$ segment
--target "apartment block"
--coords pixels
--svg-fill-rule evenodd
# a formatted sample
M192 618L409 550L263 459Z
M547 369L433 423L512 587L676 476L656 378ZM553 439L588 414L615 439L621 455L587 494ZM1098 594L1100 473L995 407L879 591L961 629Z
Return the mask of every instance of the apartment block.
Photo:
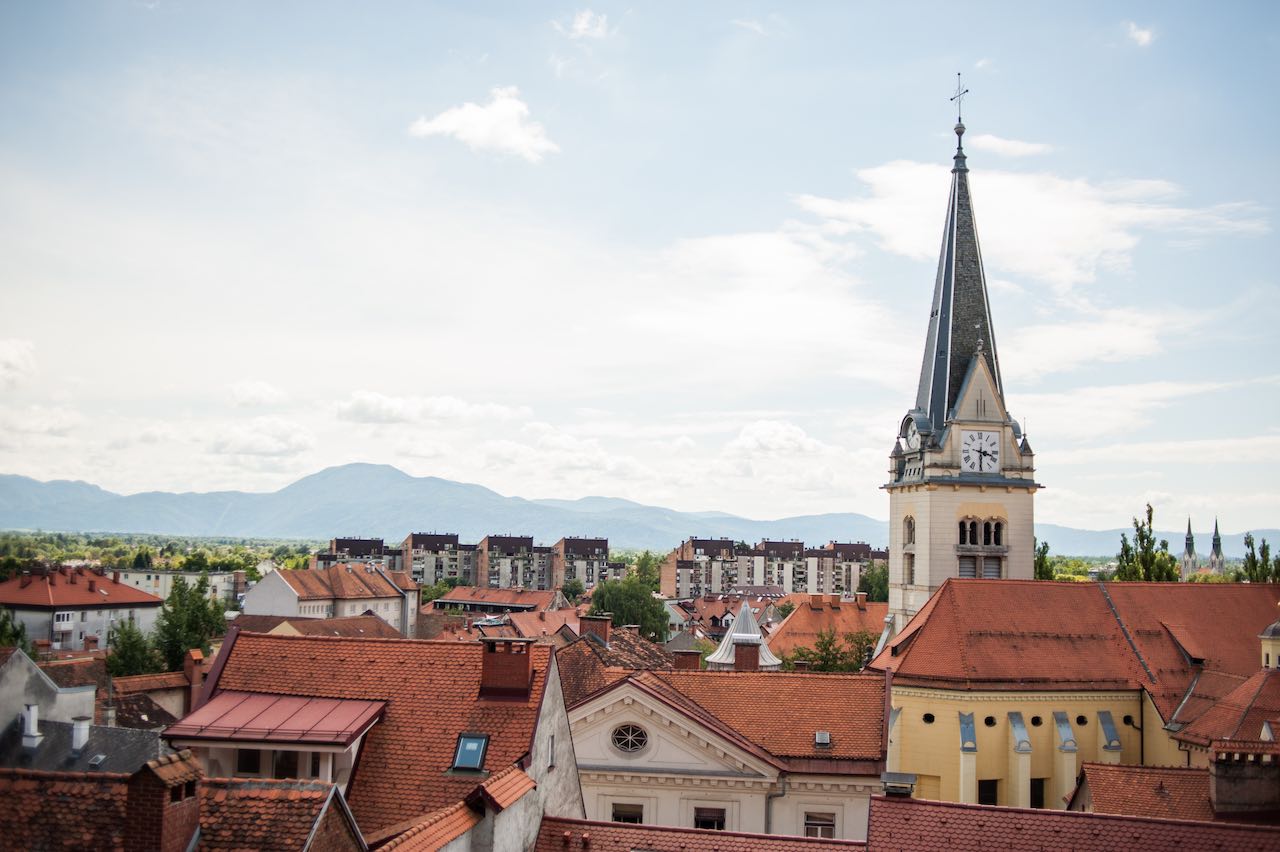
M778 586L786 593L827 594L851 594L856 590L863 568L873 561L875 553L869 544L830 542L819 548L807 548L802 541L761 541L752 548L726 539L691 539L687 540L669 554L661 569L661 590L664 595L681 599L728 592L733 586Z
M625 563L608 561L609 549L607 538L590 538L566 537L559 540L552 548L552 570L555 586L559 587L567 580L576 579L582 581L586 588L592 588L600 581L622 579L628 571Z
M477 545L460 543L458 534L410 533L401 546L406 568L416 581L425 585L431 585L453 577L463 584L474 584L476 580Z

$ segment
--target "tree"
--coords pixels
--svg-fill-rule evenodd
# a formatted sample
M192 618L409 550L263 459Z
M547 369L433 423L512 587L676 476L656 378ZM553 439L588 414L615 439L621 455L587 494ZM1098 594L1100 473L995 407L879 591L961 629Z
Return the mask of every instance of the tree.
M1133 517L1134 539L1132 545L1126 535L1122 534L1121 550L1118 556L1118 565L1113 578L1118 581L1140 581L1155 582L1176 581L1180 578L1177 559L1169 553L1167 540L1160 540L1157 546L1153 531L1153 508L1147 503L1145 521Z
M34 657L34 648L26 634L25 625L13 615L9 609L0 606L0 647L15 647L20 649L30 657Z
M1259 546L1255 548L1255 541L1251 533L1246 533L1244 538L1245 554L1241 570L1244 579L1251 583L1279 582L1280 578L1273 569L1280 566L1280 554L1274 567L1270 557L1270 546L1264 538Z
M11 555L7 555L0 559L0 583L20 574L22 567L22 561L15 556Z
M785 601L776 608L777 613L779 620L785 619L795 609L796 605L793 601Z
M156 647L169 671L181 670L187 650L198 648L207 654L210 650L209 640L222 632L225 624L222 607L210 599L208 575L204 573L194 586L189 586L183 577L175 577L172 589L159 614L155 634Z
M156 650L148 639L132 621L125 621L112 630L109 641L111 651L107 659L107 671L114 677L156 673L164 669Z
M663 557L646 549L636 558L635 567L635 573L651 591L656 592L660 590L660 569L663 561Z
M866 592L868 601L883 602L888 602L888 569L885 563L869 565L863 572L859 581L858 591Z
M866 631L846 634L840 638L833 629L820 631L812 648L804 647L797 648L787 661L793 667L796 660L808 661L810 671L827 672L854 672L862 669L876 641L876 636Z
M585 591L585 587L583 581L577 578L572 578L565 581L561 588L561 592L571 605L577 603Z
M1037 580L1053 580L1055 576L1053 567L1050 562L1049 555L1049 542L1037 542L1035 546L1034 571L1034 578Z
M639 625L640 635L656 642L665 642L668 625L668 614L662 601L654 597L650 588L638 575L632 574L620 580L607 580L597 584L593 592L590 614L594 615L611 614L613 626Z
M131 566L133 570L151 570L153 566L153 558L150 548L144 546L134 553Z

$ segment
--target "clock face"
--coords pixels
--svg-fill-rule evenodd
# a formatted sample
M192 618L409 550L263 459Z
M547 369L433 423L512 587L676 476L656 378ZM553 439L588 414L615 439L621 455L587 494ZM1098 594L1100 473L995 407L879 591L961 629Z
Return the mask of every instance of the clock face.
M920 449L921 441L919 432L914 421L909 421L907 428L905 438L906 443L909 449L913 451Z
M961 437L961 467L963 471L981 473L996 473L999 469L1000 442L998 433L982 431L963 431Z

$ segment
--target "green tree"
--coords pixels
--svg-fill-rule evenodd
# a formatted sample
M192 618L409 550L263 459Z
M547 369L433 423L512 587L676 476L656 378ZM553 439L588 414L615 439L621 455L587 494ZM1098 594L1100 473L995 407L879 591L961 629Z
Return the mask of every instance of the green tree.
M888 602L888 571L887 564L881 563L868 566L861 575L858 586L858 591L866 592L868 601L883 602Z
M136 551L133 557L131 565L133 570L150 570L153 566L153 558L152 553L149 547L143 546Z
M808 670L822 672L853 672L861 670L864 666L870 651L874 648L877 637L868 631L848 633L841 637L833 630L822 630L818 635L812 648L804 647L797 648L786 660L793 669L796 660L808 661Z
M210 567L210 562L208 554L203 550L198 549L190 553L182 560L181 565L182 570L191 571L207 571Z
M30 657L34 658L34 648L26 633L24 624L15 617L9 609L0 606L0 647L15 647L20 649Z
M22 563L20 559L12 555L5 555L0 560L0 583L20 574L22 567Z
M570 604L576 604L584 593L585 589L583 581L577 578L572 578L565 581L561 588L561 592Z
M1037 580L1053 580L1055 575L1054 570L1049 557L1049 543L1037 541L1035 545L1034 570L1034 578Z
M1180 578L1177 559L1169 553L1167 539L1156 542L1153 530L1153 508L1147 503L1145 521L1133 517L1134 539L1131 545L1127 535L1122 534L1121 550L1118 556L1118 565L1113 578L1118 581L1176 581Z
M109 643L111 651L107 658L107 667L110 674L114 677L156 673L164 670L156 650L148 639L132 621L125 621L111 631Z
M656 592L660 590L660 570L664 557L646 549L637 556L635 564L635 573L650 590Z
M638 575L632 574L620 580L607 580L597 584L593 592L590 613L594 615L611 614L613 626L639 625L640 635L656 642L664 642L667 636L668 618L666 609L662 601L654 597L651 589Z
M796 605L793 601L786 601L779 605L776 609L779 620L785 619L795 609Z
M1242 578L1252 583L1280 582L1280 576L1276 575L1274 568L1280 567L1280 555L1278 555L1277 562L1274 567L1270 555L1270 546L1264 538L1259 546L1255 546L1255 541L1251 533L1246 533L1244 538L1245 554L1241 568Z
M189 586L183 577L176 577L171 591L158 617L155 633L155 644L168 671L181 670L186 652L197 647L207 654L210 650L209 640L223 632L225 622L222 607L210 598L208 575L203 574L194 586Z

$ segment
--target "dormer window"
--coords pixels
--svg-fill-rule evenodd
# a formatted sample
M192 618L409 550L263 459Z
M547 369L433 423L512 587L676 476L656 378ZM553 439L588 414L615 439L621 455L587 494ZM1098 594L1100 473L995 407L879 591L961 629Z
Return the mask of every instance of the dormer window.
M487 749L488 735L472 733L464 733L459 735L453 766L456 770L479 770L483 768L484 760Z

